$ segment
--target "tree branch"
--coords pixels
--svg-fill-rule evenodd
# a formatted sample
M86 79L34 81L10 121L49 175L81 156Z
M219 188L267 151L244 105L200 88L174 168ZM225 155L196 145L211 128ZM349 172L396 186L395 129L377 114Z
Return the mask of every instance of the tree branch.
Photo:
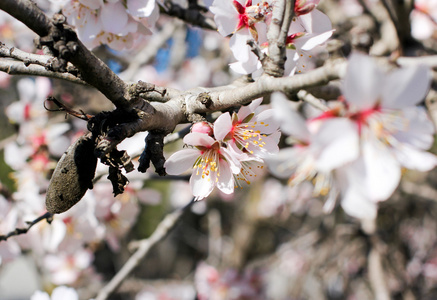
M284 66L286 58L286 41L289 28L293 17L294 11L295 0L279 0L275 2L273 11L272 20L267 35L269 45L268 49L269 55L264 62L263 67L266 73L271 76L278 77L282 77L284 74Z
M72 82L80 84L87 85L86 82L71 74L67 73L62 73L51 71L46 70L44 66L38 65L32 65L28 66L23 62L18 61L4 58L0 58L0 71L5 72L11 75L20 75L37 76L41 76L53 78L66 80Z
M170 16L176 17L184 21L189 24L200 27L206 29L213 30L217 30L215 22L210 18L204 16L201 12L201 7L197 5L195 6L192 5L187 9L182 8L181 6L170 1L164 1L164 12Z
M101 289L97 295L96 300L103 300L108 298L120 285L141 262L148 253L151 248L168 236L168 235L175 227L184 214L191 206L195 202L192 200L188 205L169 214L164 218L150 237L141 241L133 242L128 246L132 249L137 249L136 251L128 260L108 284Z
M77 67L83 80L95 87L101 92L119 108L126 108L130 106L129 101L125 94L127 86L109 67L92 53L77 39L77 45L76 50L68 60ZM55 26L50 18L47 17L34 3L29 0L2 0L0 3L0 8L17 19L22 22L41 37L47 37Z
M5 235L0 235L0 242L3 241L7 241L7 239L13 236L15 236L27 233L30 228L34 226L36 224L43 220L47 220L48 223L51 223L53 216L51 213L48 212L43 215L30 222L26 222L28 225L28 227L24 228L17 228L14 230Z

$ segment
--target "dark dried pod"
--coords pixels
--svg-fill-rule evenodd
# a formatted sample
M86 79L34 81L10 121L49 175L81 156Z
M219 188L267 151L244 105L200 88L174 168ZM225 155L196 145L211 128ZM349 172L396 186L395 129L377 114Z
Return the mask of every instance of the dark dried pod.
M94 155L95 141L91 133L82 136L68 148L59 161L51 178L47 192L46 199L46 207L48 212L53 213L61 213L66 211L74 205L83 197L87 190L92 188L92 180L94 177L97 163L97 159Z

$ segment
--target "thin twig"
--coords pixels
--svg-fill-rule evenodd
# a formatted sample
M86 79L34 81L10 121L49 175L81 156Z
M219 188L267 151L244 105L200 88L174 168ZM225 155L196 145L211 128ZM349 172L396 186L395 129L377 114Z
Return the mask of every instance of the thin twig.
M147 255L151 248L166 237L176 225L181 218L194 202L194 198L191 202L184 207L169 214L164 218L150 237L140 241L134 242L129 245L129 248L133 248L137 249L136 251L128 260L108 284L101 289L97 295L96 300L103 300L108 298L120 285L141 262L143 258Z
M25 228L17 228L14 230L5 235L0 235L0 241L7 241L7 239L13 236L15 236L27 233L30 229L32 227L36 224L43 220L48 220L46 221L50 224L52 222L53 216L51 213L48 212L43 215L30 222L26 222L29 226Z
M32 65L26 66L25 62L18 61L8 58L0 58L0 71L7 73L11 75L41 76L46 77L60 79L84 85L88 85L86 82L73 75L69 73L62 73L50 71L44 67L40 65Z
M329 108L326 104L322 102L322 100L315 97L311 94L304 90L302 90L297 93L297 97L301 100L308 103L317 108L323 111L325 111L329 110Z

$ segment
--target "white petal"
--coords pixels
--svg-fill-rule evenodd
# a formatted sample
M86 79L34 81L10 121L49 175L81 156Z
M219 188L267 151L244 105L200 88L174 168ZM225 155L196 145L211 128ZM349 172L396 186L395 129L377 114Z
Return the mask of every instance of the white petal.
M256 71L261 69L261 64L258 60L256 56L252 53L251 57L248 61L244 62L237 61L237 62L229 64L230 69L236 73L241 74L250 74L256 72Z
M199 173L195 172L192 175L190 179L190 184L192 191L193 195L195 198L195 200L201 200L207 197L212 191L214 189L215 183L210 176L205 175L203 179L202 176L202 172L199 171Z
M234 32L238 23L238 13L232 3L232 1L215 0L213 4L210 8L210 10L214 15L214 19L218 29L219 33L224 36L228 36L230 34Z
M254 112L257 107L262 103L263 99L264 98L259 98L254 100L250 103L251 104L245 106L241 106L237 114L238 116L238 120L241 121L250 114Z
M312 140L311 147L317 153L316 164L317 169L323 172L328 172L358 158L359 154L359 139L358 130L355 124L348 119L344 118L337 118L324 121L320 127L319 131L315 135Z
M237 174L240 173L241 169L241 164L238 157L236 152L229 151L229 150L225 148L221 148L220 150L222 155L223 155L229 164L231 170L233 174Z
M388 199L392 194L398 185L401 177L401 169L399 163L386 147L375 143L365 142L363 146L363 157L362 157L364 166L363 181L366 185L367 192L371 201L383 201Z
M322 44L328 40L332 35L334 31L329 31L319 34L310 34L297 39L295 44L297 48L306 51L312 50L313 48Z
M71 288L64 286L59 286L53 290L51 297L52 300L78 300L79 298L77 292L72 288Z
M236 32L231 38L229 44L231 50L234 56L238 61L243 62L243 63L248 61L249 59L250 54L252 54L256 57L252 52L247 44L247 41L253 38L249 31L250 30L246 28L242 28L242 29Z
M343 196L341 201L341 205L345 212L350 215L357 218L362 219L372 219L376 218L377 214L377 203L370 201L364 197L364 195L357 193L350 189L348 189Z
M428 92L431 82L431 72L428 67L420 65L418 66L398 69L392 72L387 76L385 81L382 96L382 106L386 108L402 108L416 105L423 100Z
M361 184L356 172L356 165L355 168L351 168L347 167L336 170L335 175L336 181L341 191L341 205L345 212L350 215L357 218L362 219L372 219L376 218L377 212L377 206L376 202L369 200L363 190L363 184Z
M131 15L135 17L142 18L148 17L151 15L155 8L156 4L154 0L145 0L147 1L141 0L127 0L127 7L128 11Z
M128 16L122 3L118 2L116 3L107 3L101 8L100 17L104 30L110 33L119 34L124 28L128 22Z
M35 291L32 295L30 299L31 300L50 300L50 296L45 292L39 291Z
M254 131L259 130L261 133L266 134L270 134L276 132L279 128L280 123L279 122L275 117L276 113L274 109L268 109L264 111L255 116L254 121L258 122L255 126Z
M197 159L200 155L200 151L193 149L184 149L177 152L170 156L166 161L164 165L166 172L170 175L178 175L193 167L193 165Z
M269 157L265 159L267 163L272 174L280 178L288 178L294 174L297 166L300 160L305 157L308 153L307 148L299 147L293 147L289 148L282 149L275 155Z
M220 175L216 178L218 179L217 186L223 193L228 194L232 194L234 191L234 186L235 186L232 172L231 171L230 165L226 162L220 159L219 164L219 169Z
M407 145L403 145L399 148L397 148L395 153L398 160L403 166L409 169L414 169L423 172L428 171L434 168L437 164L437 158L434 154L416 149Z
M313 11L307 14L299 16L299 20L307 33L320 33L324 32L329 31L332 29L332 25L330 20L329 17L320 11L316 9L313 10Z
M194 132L186 135L183 140L184 142L185 143L189 145L196 146L210 147L215 141L213 138L208 135L203 133Z
M233 126L232 123L231 117L228 111L219 116L214 123L214 135L217 140L223 141L227 134L231 131Z
M293 137L303 142L309 142L310 138L310 133L307 127L305 120L294 110L290 107L289 102L282 93L273 93L271 100L272 106L275 112L275 117L281 124L281 128L284 133Z
M435 130L433 122L430 119L425 108L423 107L411 107L402 110L402 117L406 118L405 123L406 127L404 129L392 134L400 142L409 144L414 147L419 149L426 150L430 148L434 142L434 136Z
M350 56L342 90L347 102L351 104L355 107L360 110L373 108L379 99L381 94L382 84L384 76L380 70L378 69L376 64L370 57L355 53Z

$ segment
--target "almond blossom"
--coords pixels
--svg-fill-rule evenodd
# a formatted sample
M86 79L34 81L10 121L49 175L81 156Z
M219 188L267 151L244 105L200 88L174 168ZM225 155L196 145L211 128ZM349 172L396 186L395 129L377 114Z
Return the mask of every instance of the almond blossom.
M255 54L252 53L246 42L252 39L261 44L267 41L267 26L265 22L270 15L272 8L270 1L253 0L215 0L210 8L211 11L214 15L214 19L217 25L219 33L224 36L232 35L230 42L230 48L238 62L246 65L251 68L247 73L255 72L258 60Z
M336 108L323 113L316 118L305 121L295 112L287 111L286 104L278 100L273 100L273 107L277 106L276 115L282 122L281 129L298 143L292 148L281 150L278 155L270 160L270 165L275 175L290 177L290 184L296 184L309 179L314 181L316 194L324 194L330 189L329 197L324 209L330 210L338 193L341 193L341 205L348 214L363 219L372 219L376 217L377 202L387 200L397 187L401 177L401 168L427 171L437 165L437 156L424 151L432 146L433 140L434 128L423 107L416 106L425 97L430 85L430 71L425 65L399 69L386 74L379 70L373 60L363 55L353 54L350 59L342 90L345 98L344 109Z
M233 113L232 117L228 112L221 115L217 119L214 124L214 134L217 139L227 143L236 153L243 153L243 149L246 153L260 157L264 157L278 152L277 141L275 137L279 134L278 130L279 126L278 122L273 117L273 110L269 109L255 115L255 110L261 103L263 99L259 99L252 102L250 105L241 107L238 113Z
M329 39L333 32L331 22L327 16L315 8L319 1L312 1L308 3L301 1L300 3L302 11L294 17L290 25L289 32L286 42L286 53L287 59L285 63L285 68L284 72L285 76L292 76L295 72L300 73L311 68L313 64L312 59L315 50ZM236 72L242 74L247 74L252 73L262 68L261 64L256 56L249 49L248 45L245 45L244 51L249 51L248 59L235 56L238 61L230 65L231 69ZM260 42L264 52L268 53L268 42ZM244 48L240 45L240 52Z
M401 167L423 171L430 171L437 163L437 157L425 151L430 148L434 140L433 135L435 131L434 127L423 107L417 106L425 97L429 89L431 77L429 68L425 66L417 66L399 69L386 74L379 70L374 61L368 57L354 53L350 59L344 84L342 89L348 105L348 121L347 126L354 129L361 142L354 145L361 152L357 160L346 162L345 167L337 172L338 176L347 180L338 180L344 184L342 188L342 204L348 213L362 218L365 205L370 217L376 217L376 202L388 199L394 191L399 183L401 175ZM338 149L337 155L341 156L347 149Z
M93 48L102 44L106 44L110 47L116 50L131 49L143 36L151 34L151 30L154 26L159 15L159 8L154 0L141 1L137 0L119 1L106 1L94 0L90 1L76 0L72 0L64 6L63 11L71 24L75 26L79 37L87 47Z
M192 167L194 170L190 179L190 183L195 200L200 200L208 196L212 191L216 187L224 193L229 194L233 193L234 189L234 179L233 174L239 174L241 166L238 161L228 149L221 146L220 142L208 135L202 133L194 132L185 136L183 140L185 144L196 147L191 149L184 149L173 154L165 163L166 172L171 175L177 175L182 173Z
M289 32L292 32L287 36L286 47L286 54L288 59L285 63L285 67L284 74L287 76L293 75L295 72L300 73L310 68L313 63L312 62L313 52L316 47L321 45L327 41L332 35L333 31L331 23L328 17L317 9L313 9L311 12L294 17L290 26Z

